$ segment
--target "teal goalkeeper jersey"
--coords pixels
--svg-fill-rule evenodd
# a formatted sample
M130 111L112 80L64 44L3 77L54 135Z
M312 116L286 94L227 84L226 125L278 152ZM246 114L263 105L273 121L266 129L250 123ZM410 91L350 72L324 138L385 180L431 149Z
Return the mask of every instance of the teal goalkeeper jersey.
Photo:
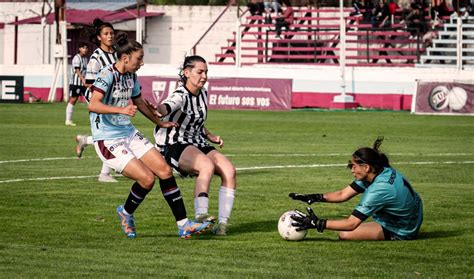
M100 72L91 89L93 92L98 91L104 95L102 102L103 103L110 106L121 107L126 107L132 98L136 98L140 96L141 92L140 86L135 73L128 73L122 74L115 68L115 64L111 65L107 66ZM108 140L128 137L136 129L131 123L129 116L121 114L99 114L92 112L90 114L90 120L92 135L94 141L101 140Z
M409 182L396 170L392 168L384 168L382 172L376 176L374 180L371 184L361 181L355 180L351 185L352 188L363 195L359 204L357 205L352 214L363 221L372 216L374 220L387 230L389 230L401 239L408 239L415 238L418 233L420 227L423 219L423 207L421 198L414 190Z

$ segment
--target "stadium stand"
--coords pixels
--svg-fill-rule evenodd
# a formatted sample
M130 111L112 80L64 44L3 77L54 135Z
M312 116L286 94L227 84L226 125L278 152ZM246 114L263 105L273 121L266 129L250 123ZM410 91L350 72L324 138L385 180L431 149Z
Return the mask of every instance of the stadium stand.
M454 17L450 17L448 23L443 24L443 30L437 32L437 38L432 40L432 45L427 48L426 54L421 56L419 67L429 67L433 65L444 67L452 67L456 65L457 61L461 61L463 67L470 67L474 68L474 17L467 17L460 21L461 26L459 34L458 32L457 19Z
M294 12L294 22L288 30L283 30L281 36L276 36L274 24L265 23L264 17L258 15L246 16L241 25L241 32L240 49L237 49L237 36L234 31L231 38L227 39L227 46L221 47L221 52L215 55L216 61L210 64L227 65L234 65L237 60L236 54L240 53L240 60L242 65L250 65L260 63L302 63L324 65L338 65L339 61L340 40L339 23L339 8L326 8L314 9L303 7L295 7ZM361 15L351 15L352 8L345 8L344 13L344 19L346 23L346 64L361 66L404 66L413 67L425 50L422 44L423 33L412 36L408 29L404 28L398 23L392 23L389 28L373 28L370 23L365 23Z

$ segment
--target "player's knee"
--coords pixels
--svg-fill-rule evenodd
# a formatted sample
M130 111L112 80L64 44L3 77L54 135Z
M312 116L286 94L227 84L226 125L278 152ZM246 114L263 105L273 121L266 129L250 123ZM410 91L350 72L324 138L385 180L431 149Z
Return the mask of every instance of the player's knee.
M352 239L350 237L350 232L342 231L340 231L339 234L339 240L348 240Z
M152 189L154 185L155 179L155 177L152 172L148 173L144 176L138 181L142 186L143 188L148 189Z
M202 162L201 163L198 169L199 176L211 176L214 174L215 170L214 163L209 159Z
M173 176L172 169L169 165L165 164L157 171L156 175L161 179L167 179Z

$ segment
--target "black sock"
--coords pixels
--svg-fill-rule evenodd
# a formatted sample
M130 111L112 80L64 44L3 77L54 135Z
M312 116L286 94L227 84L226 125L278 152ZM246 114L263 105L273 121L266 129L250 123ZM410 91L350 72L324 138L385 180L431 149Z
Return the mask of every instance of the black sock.
M176 220L179 221L186 218L187 215L183 199L179 188L174 177L169 178L164 180L160 179L160 187L163 195L170 207Z
M141 186L136 182L132 185L132 187L130 193L124 205L124 208L127 213L132 214L134 213L137 208L144 199L148 193L152 189L146 189Z

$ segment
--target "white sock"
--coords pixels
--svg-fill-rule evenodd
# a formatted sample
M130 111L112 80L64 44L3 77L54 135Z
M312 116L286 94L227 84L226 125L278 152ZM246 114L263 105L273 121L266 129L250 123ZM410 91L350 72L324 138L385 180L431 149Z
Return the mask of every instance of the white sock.
M66 113L66 121L72 121L72 116L74 107L75 106L70 103L67 104Z
M88 145L92 145L94 143L93 140L92 136L87 136L86 139L86 144Z
M184 226L188 220L188 218L186 218L181 220L180 220L176 222L178 226Z
M106 175L110 175L110 174L112 170L112 169L104 164L103 163L102 168L100 173Z
M195 217L196 218L201 215L203 215L208 214L208 210L209 198L207 197L195 197L194 201Z
M218 217L219 223L227 223L230 217L233 206L235 194L235 189L231 189L223 186L221 186L219 192L219 199L218 197L219 202Z

